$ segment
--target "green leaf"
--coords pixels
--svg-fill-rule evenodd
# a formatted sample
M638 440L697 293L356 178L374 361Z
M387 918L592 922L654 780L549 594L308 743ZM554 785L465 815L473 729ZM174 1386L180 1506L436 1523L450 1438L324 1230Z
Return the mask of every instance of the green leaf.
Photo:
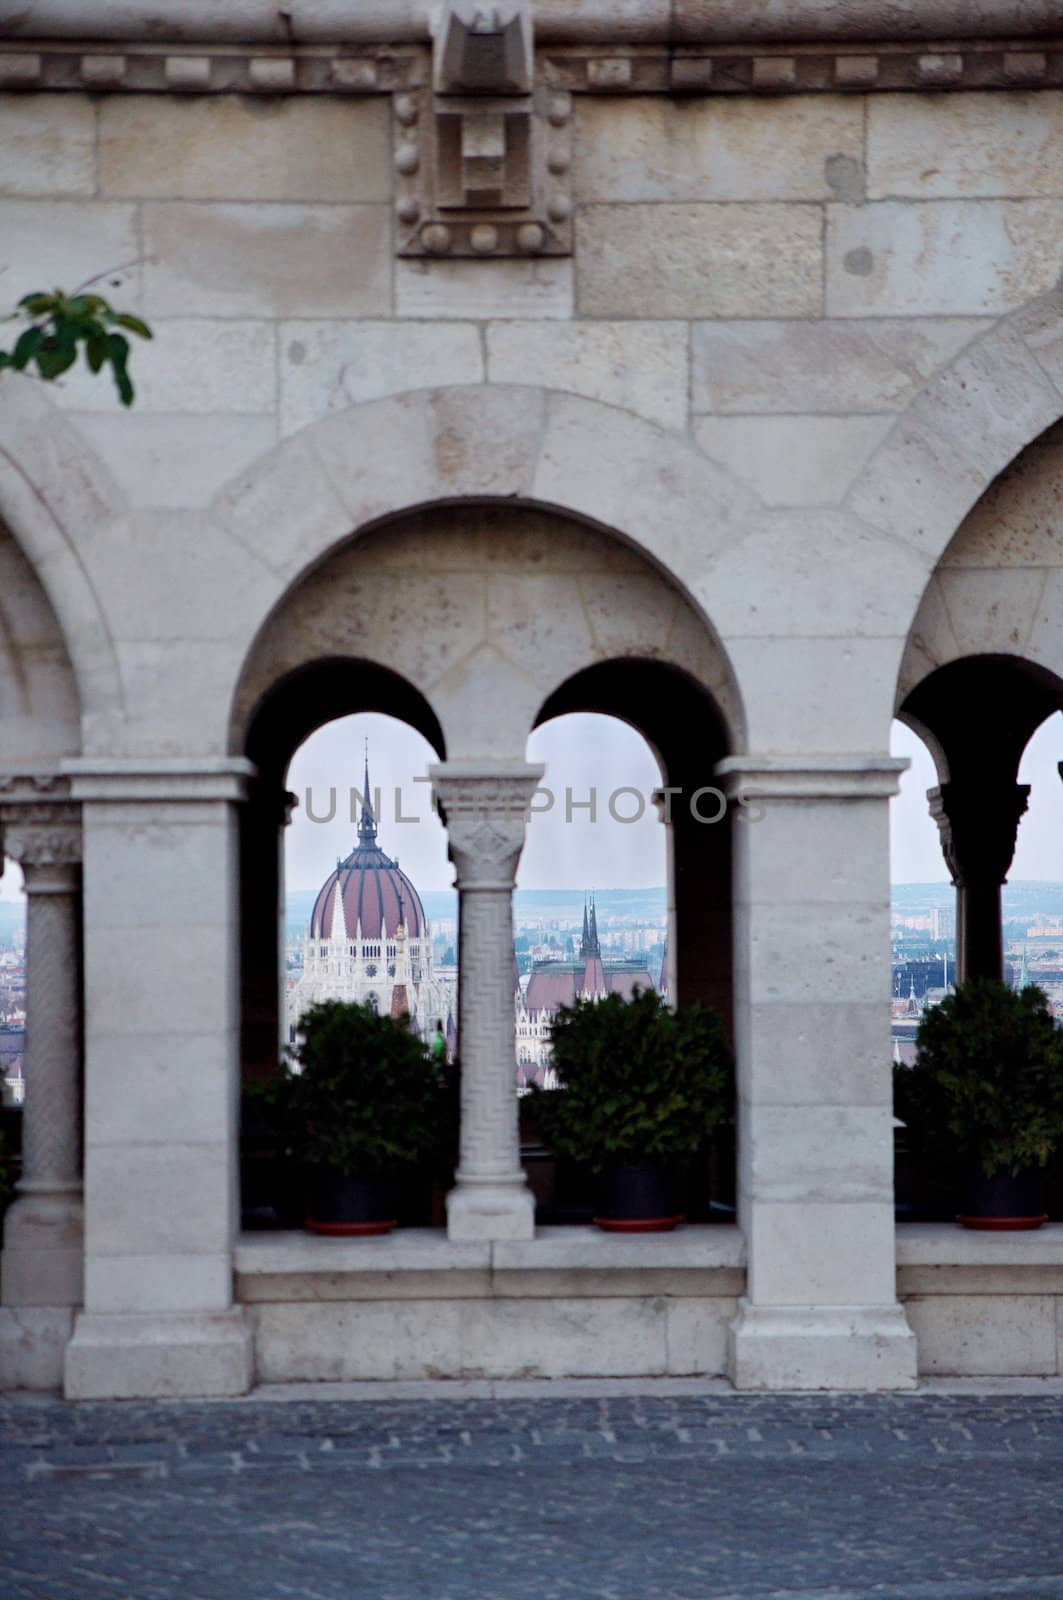
M109 350L107 336L101 332L92 332L86 340L86 355L89 366L93 373L98 373L103 365L109 358Z
M76 346L68 344L57 344L40 350L35 357L38 368L42 377L50 380L59 376L74 364L77 354Z
M29 362L45 344L45 335L42 329L34 327L26 330L18 339L11 357L11 364L13 368L20 371L25 369Z
M149 326L140 319L130 314L112 314L111 320L117 325L135 333L141 337L149 340L154 337Z
M38 291L25 296L18 302L19 306L34 316L40 316L50 312L54 309L57 296Z

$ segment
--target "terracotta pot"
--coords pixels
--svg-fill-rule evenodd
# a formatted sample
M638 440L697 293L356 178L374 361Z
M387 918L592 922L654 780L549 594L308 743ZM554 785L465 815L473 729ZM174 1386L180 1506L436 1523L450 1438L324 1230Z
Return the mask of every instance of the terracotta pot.
M957 1219L965 1228L987 1231L1021 1231L1039 1228L1048 1219L1042 1202L1043 1180L1040 1169L1028 1168L1014 1174L1001 1172L988 1179L979 1168L969 1177L965 1192L964 1209Z
M309 1170L307 1184L306 1229L314 1233L346 1237L374 1236L391 1231L397 1225L396 1185L393 1180L352 1176L324 1168Z
M670 1172L657 1164L619 1166L606 1170L602 1175L600 1211L593 1219L602 1230L617 1232L652 1232L671 1231L684 1217L677 1210L674 1180Z

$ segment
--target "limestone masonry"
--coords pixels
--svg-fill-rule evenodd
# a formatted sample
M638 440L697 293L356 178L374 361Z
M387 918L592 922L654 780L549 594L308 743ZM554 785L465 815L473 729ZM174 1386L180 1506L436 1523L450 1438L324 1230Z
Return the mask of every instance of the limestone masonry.
M135 351L133 411L82 370L53 385L0 373L0 851L24 866L28 903L25 1171L3 1240L0 1384L92 1397L237 1394L257 1379L725 1373L744 1388L908 1388L922 1372L1063 1372L1063 1225L1011 1240L894 1223L889 1020L888 802L902 765L887 753L895 713L923 733L938 760L937 814L956 881L966 974L992 970L991 906L1015 844L1017 754L1063 697L1063 25L1055 0L703 4L698 0L507 0L349 4L0 3L0 284L4 300L93 278L156 334ZM238 1091L277 1051L279 851L289 757L316 726L366 708L405 718L429 739L461 902L462 1149L447 1228L361 1242L238 1233ZM535 1227L518 1142L510 895L539 768L526 761L527 735L542 718L578 709L621 713L648 738L673 786L715 784L762 816L701 829L677 813L670 830L669 995L719 1004L733 1022L739 1081L737 1222L638 1240ZM803 954L812 915L821 960Z

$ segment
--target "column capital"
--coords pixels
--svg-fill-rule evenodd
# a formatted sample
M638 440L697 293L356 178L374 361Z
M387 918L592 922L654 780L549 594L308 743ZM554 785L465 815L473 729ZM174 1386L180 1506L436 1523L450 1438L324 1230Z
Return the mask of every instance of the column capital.
M545 772L544 765L519 762L492 764L452 762L432 765L428 770L447 828L451 852L457 868L460 889L511 889L525 836L530 801Z
M1000 886L1005 880L1013 859L1019 823L1027 808L1030 786L980 777L948 782L927 791L930 814L939 827L942 849L953 883L960 888L968 886L973 878Z
M49 888L60 891L73 887L76 869L82 861L82 834L80 806L70 803L41 802L10 805L5 802L0 807L0 831L4 853L22 866L27 892Z
M828 755L768 755L746 754L726 757L717 764L715 771L721 787L728 798L833 799L857 799L890 798L898 792L900 777L909 765L909 760L885 755L840 753Z

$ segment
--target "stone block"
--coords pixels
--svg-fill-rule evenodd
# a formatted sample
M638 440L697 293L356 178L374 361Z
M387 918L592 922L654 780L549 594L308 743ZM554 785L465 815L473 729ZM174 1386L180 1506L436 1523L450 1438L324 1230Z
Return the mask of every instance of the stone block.
M362 317L389 312L391 299L390 214L387 206L160 202L144 205L145 301L149 316Z
M926 420L960 454L985 471L987 449L993 451L1002 465L1061 417L1063 399L1019 335L1005 325L964 352L937 380L932 391L919 399L911 409L912 421Z
M726 1370L729 1325L737 1311L738 1301L733 1295L719 1298L668 1299L665 1303L666 1317L667 1371L676 1376L701 1376L722 1375Z
M4 156L0 177L0 196L67 196L92 195L95 188L95 157L96 115L93 105L85 96L68 94L36 95L0 93L0 148ZM6 266L7 242L5 237L4 253ZM16 298L26 290L19 288Z
M870 1392L911 1389L916 1385L916 1343L900 1308L892 1305L844 1307L762 1307L743 1300L731 1329L728 1374L739 1390L848 1390Z
M251 1330L239 1309L225 1312L165 1316L80 1313L66 1354L65 1391L67 1399L148 1399L234 1396L248 1392L253 1375Z
M873 530L845 510L778 511L750 519L748 535L710 561L694 587L717 628L726 636L775 635L792 630L798 617L803 635L842 637L903 635L927 582L925 562L920 555ZM830 566L830 585L824 586L824 562Z
M829 317L979 315L1007 313L1054 286L1058 275L1057 245L1063 226L1063 200L943 201L919 205L889 200L860 207L829 206L826 257L826 309Z
M747 489L685 444L636 418L602 410L577 398L557 396L549 402L548 423L532 490L538 500L566 507L629 534L651 558L685 577L687 564L700 568L708 554L733 538L753 499ZM698 529L698 542L692 549L691 528Z
M487 376L494 383L523 383L569 391L637 413L665 427L680 429L685 426L687 411L688 334L685 324L674 322L573 323L564 325L508 321L489 324L487 331Z
M1020 463L993 482L966 518L961 529L941 557L938 571L943 575L951 569L1045 568L1053 565L1057 556L1052 522L1063 495L1063 430L1053 429L1026 450Z
M74 1309L42 1307L11 1308L4 1307L0 1309L0 1390L54 1390L62 1387L65 1352L73 1330L75 1315Z
M695 426L695 438L705 453L749 484L769 506L837 505L893 423L890 416L825 417L821 416L702 417Z
M385 98L262 96L162 97L155 95L123 95L103 100L100 115L100 190L104 196L212 200L327 202L387 202L391 196L391 154L388 104Z
M752 993L769 1002L804 1004L815 1000L869 1003L882 994L888 971L886 962L887 902L883 900L821 903L817 908L817 961L811 963L800 929L807 926L808 910L799 901L779 903L773 912L768 901L749 913L750 932L747 955ZM885 836L881 842L885 856Z
M672 587L663 583L655 573L644 572L639 574L604 574L597 582L581 584L586 617L591 630L595 653L599 659L634 657L652 658L665 652L677 614L685 606Z
M218 1251L211 1254L191 1252L184 1254L152 1253L112 1255L89 1254L85 1263L85 1309L101 1314L146 1314L201 1312L205 1310L225 1310L232 1302L232 1269L228 1252Z
M193 1016L202 1031L226 1030L232 1021L224 978L230 958L230 929L217 926L152 926L143 924L132 931L138 960L129 966L115 962L108 941L92 940L86 952L86 986L90 1041L97 1035L174 1032L183 1037Z
M1034 92L1004 94L977 92L948 95L876 95L867 102L868 198L1063 197L1063 123L1055 97Z
M888 802L878 797L864 800L820 798L813 801L758 797L753 800L759 814L744 827L740 874L734 885L738 902L768 908L782 904L816 906L815 916L830 916L830 905L875 904L885 909L889 897L887 847L888 829Z
M748 1209L749 1297L757 1307L816 1307L824 1309L891 1304L895 1291L893 1198L886 1202L759 1202Z
M134 339L130 371L136 388L135 417L150 413L231 413L272 414L276 407L276 375L273 325L260 321L151 320L154 337L150 342ZM119 414L122 407L109 375L95 376L80 362L50 391L65 410Z
M997 653L1023 656L1027 654L1027 642L1041 610L1046 577L1041 569L1012 569L1004 571L953 569L941 574L941 590L952 625L954 637L960 654Z
M822 313L823 273L821 211L814 205L733 204L588 205L577 217L578 308L581 315L595 317L644 317L650 306L663 318L814 317Z
M904 417L875 454L848 496L848 507L860 517L902 543L910 544L936 561L950 537L985 487L985 473L972 462L966 448L962 453L926 419Z
M879 748L894 711L894 690L903 640L884 638L825 639L757 636L728 638L727 647L734 673L742 688L747 725L748 747L768 755L815 750L827 754ZM783 682L790 686L785 698L778 690Z
M862 159L863 115L859 100L844 96L792 97L771 101L746 96L679 99L647 95L632 99L577 98L573 147L573 189L576 202L821 200L835 197L827 163L840 155L858 163Z
M351 530L348 512L322 470L322 465L308 442L302 439L290 442L225 487L212 506L211 517L236 542L246 548L278 575L277 598L281 597L280 580L292 578L329 544Z
M1046 374L1063 396L1063 315L1061 311L1061 296L1057 294L1041 300L1018 315L1012 323L1015 332L1023 338Z
M889 1101L892 1089L882 1003L830 1000L768 1002L763 998L749 1008L743 1024L747 1058L751 1064L758 1098L772 1106L872 1105Z
M756 1105L742 1108L741 1115L746 1119L749 1144L746 1171L750 1192L743 1197L749 1203L788 1203L800 1209L809 1203L877 1201L892 1207L893 1195L892 1111L886 1093L880 1091L877 1106L764 1104L764 1089L754 1060L752 1076Z
M148 1127L167 1131L174 1140L208 1142L225 1122L231 1097L230 1070L231 1046L224 1036L191 1032L181 1038L160 1033L137 1036L94 1034L94 1050L106 1068L88 1075L85 1087L86 1115L95 1139L104 1144L120 1144L148 1137Z
M903 1304L917 1341L920 1374L928 1375L1044 1375L1057 1373L1056 1300L1048 1295L1025 1294L1021 1295L960 1295L910 1296Z
M522 576L500 574L491 576L487 584L487 637L492 645L515 666L532 676L543 688L544 695L560 681L591 663L595 657L594 640L578 582L564 575Z
M91 1134L85 1161L86 1249L89 1259L106 1256L179 1256L215 1253L227 1255L230 1247L230 1163L236 1156L219 1136L227 1130L219 1118L214 1142L198 1143L169 1139L169 1130L154 1106L142 1096L143 1115L137 1143L101 1144Z
M280 399L282 435L288 435L327 414L358 403L410 390L483 383L485 374L478 328L462 323L327 322L301 321L280 326Z
M0 199L0 238L3 242L4 281L11 285L11 298L17 300L23 293L51 289L58 285L69 288L102 272L107 274L106 291L125 311L140 309L141 251L137 227L137 208L130 204L58 199ZM110 287L114 280L121 280L121 288Z
M692 407L695 412L732 413L828 413L897 411L909 404L932 376L957 355L963 347L992 324L985 320L959 318L921 319L823 320L808 322L771 321L697 324L692 331Z
M399 317L479 319L508 318L570 318L573 313L574 281L572 260L560 258L544 258L532 260L455 261L402 258L394 263L396 310Z
M77 427L111 471L133 506L168 508L195 508L207 506L221 488L274 445L276 433L273 416L215 415L211 416L130 414L73 413Z

